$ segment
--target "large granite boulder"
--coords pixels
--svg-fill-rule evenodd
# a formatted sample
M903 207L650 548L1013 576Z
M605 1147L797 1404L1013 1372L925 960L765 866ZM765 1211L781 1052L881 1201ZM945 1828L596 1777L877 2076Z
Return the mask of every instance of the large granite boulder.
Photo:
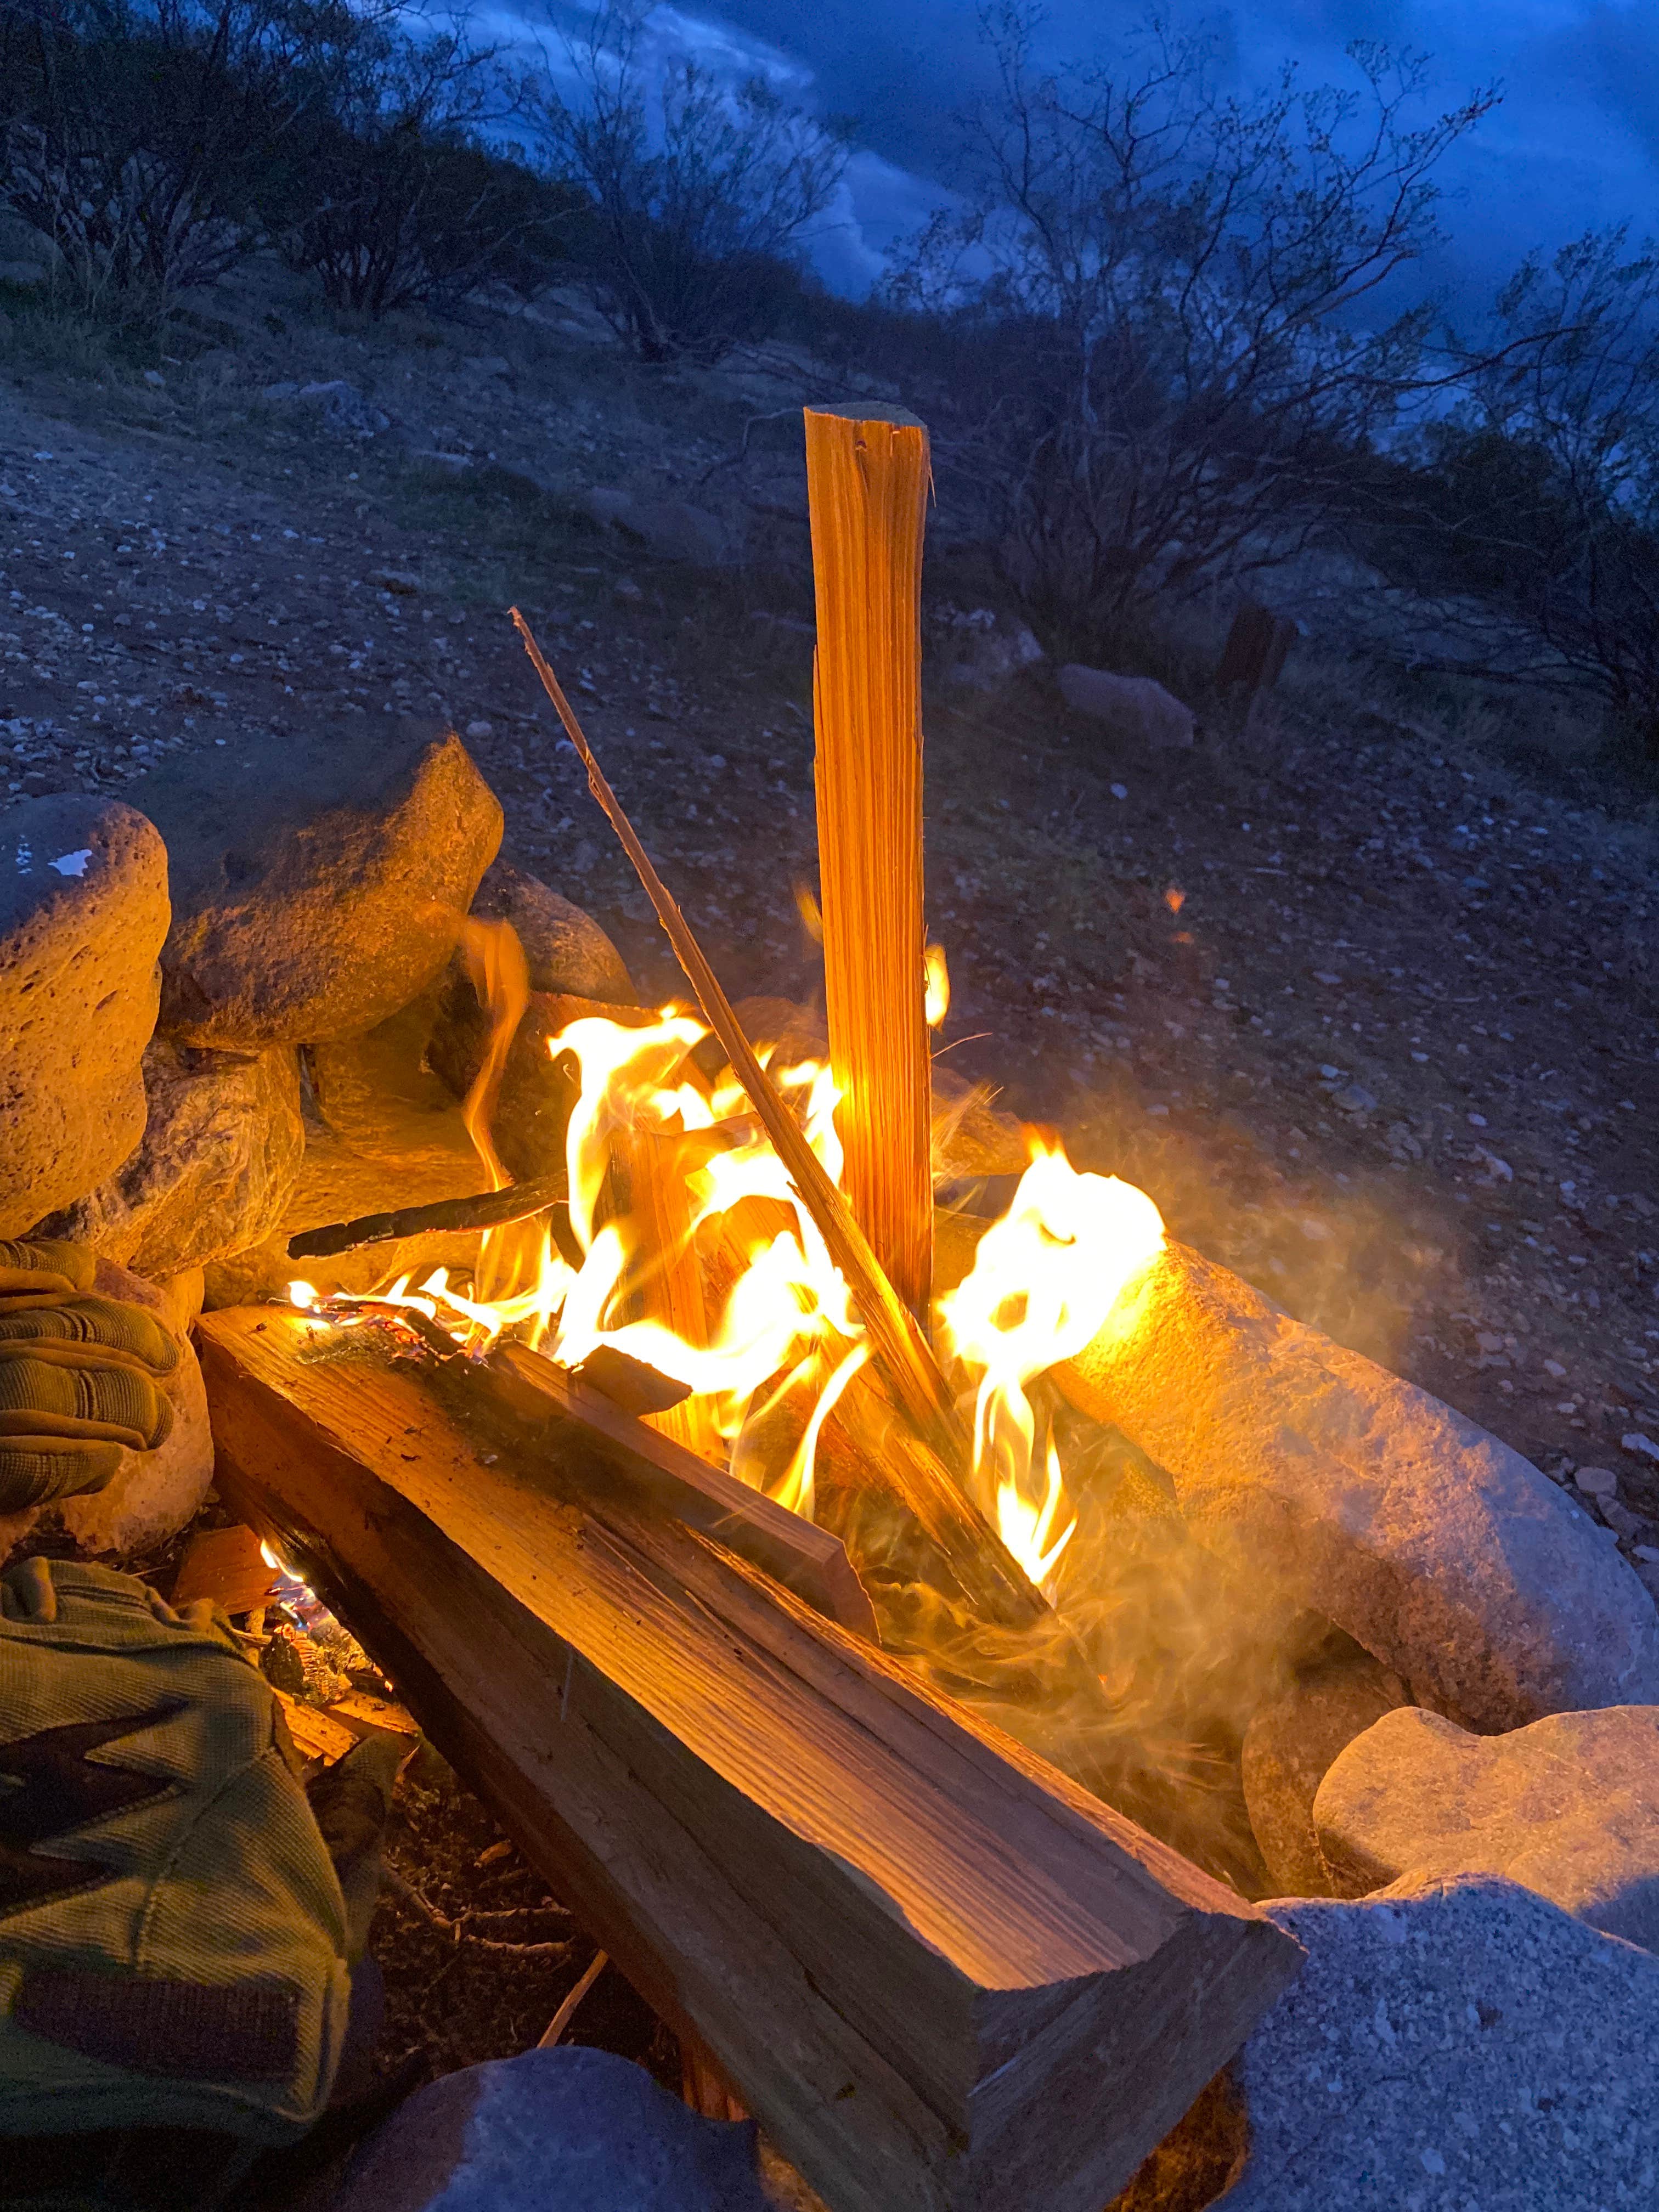
M1303 1672L1288 1687L1258 1707L1245 1730L1241 1759L1243 1787L1250 1824L1276 1894L1316 1896L1334 1893L1331 1878L1322 1857L1315 1829L1314 1804L1321 1783L1340 1753L1383 1715L1407 1703L1406 1686L1365 1653L1354 1651Z
M1410 1686L1414 1699L1483 1733L1516 1729L1547 1714L1623 1703L1659 1703L1659 1613L1632 1569L1584 1510L1516 1452L1443 1403L1288 1316L1247 1283L1188 1248L1172 1243L1126 1288L1106 1326L1080 1356L1054 1370L1058 1386L1086 1413L1121 1428L1170 1476L1188 1529L1249 1584L1281 1588L1336 1624Z
M157 1019L157 957L168 928L167 856L161 836L132 807L100 799L64 793L10 806L0 822L0 1237L20 1236L45 1215L100 1184L141 1140L147 1111L140 1063Z
M1451 1882L1407 1882L1364 1903L1310 1900L1267 1906L1267 1917L1305 1947L1308 1964L1249 2039L1231 2069L1248 2109L1249 2142L1242 2172L1221 2201L1228 2212L1632 2212L1659 2201L1659 2106L1652 2094L1652 2053L1659 2043L1659 1959L1583 1924L1527 1889L1488 1876Z
M1324 1777L1313 1807L1319 1845L1338 1894L1359 1896L1398 1881L1489 1872L1535 1891L1595 1928L1650 1950L1659 1950L1659 1707L1628 1706L1552 1716L1506 1735L1478 1738L1421 1710L1392 1711L1346 1746Z
M273 1047L259 1055L198 1051L159 1036L152 1040L143 1061L148 1118L140 1144L109 1179L40 1226L40 1234L87 1243L100 1254L149 1278L171 1278L259 1243L276 1227L298 1178L304 1143L297 1061L292 1048Z
M659 2087L644 2069L611 2053L584 2047L554 2047L453 2072L417 2091L367 2142L354 2160L329 2212L769 2212L758 2178L754 2123L705 2119Z
M173 921L162 957L161 1029L186 1044L245 1052L353 1035L371 1027L416 998L445 966L478 882L501 842L502 811L457 737L365 719L307 741L241 738L209 754L194 754L150 774L134 794L165 836L173 869Z
M180 1361L162 1385L173 1407L174 1420L169 1436L152 1452L124 1451L115 1473L103 1490L64 1499L52 1510L85 1552L131 1559L155 1552L179 1533L200 1510L213 1479L214 1453L204 1384L193 1346L169 1291L100 1258L94 1286L98 1294L143 1306L176 1336Z

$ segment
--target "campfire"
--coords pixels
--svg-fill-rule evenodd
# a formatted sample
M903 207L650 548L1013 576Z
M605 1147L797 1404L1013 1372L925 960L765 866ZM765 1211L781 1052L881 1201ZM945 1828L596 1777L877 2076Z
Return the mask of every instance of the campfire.
M1230 2056L1296 1966L1295 1948L1249 1902L1273 1891L1239 1782L1245 1725L1306 1666L1361 1663L1385 1684L1377 1710L1412 1700L1482 1731L1620 1698L1655 1658L1611 1560L1531 1468L1444 1407L1305 1328L1173 1238L1145 1191L1073 1164L1054 1133L1012 1126L979 1094L934 1099L930 1039L949 1006L946 951L927 941L922 881L919 589L928 447L920 424L878 410L806 417L818 627L815 714L826 1018L775 1000L734 1005L639 840L527 623L526 649L682 965L688 995L651 1009L535 994L510 926L469 920L462 950L480 1018L464 1110L488 1189L296 1236L289 1306L211 1312L200 1328L222 1493L346 1624L468 1780L714 2079L743 2100L837 2212L1098 2210ZM458 1231L477 1234L472 1265L406 1267L367 1292L313 1285L307 1261ZM526 1039L563 1129L559 1158L503 1158L502 1086ZM994 1132L1013 1188L999 1208L955 1143L969 1115ZM1452 1492L1461 1517L1428 1555L1422 1498ZM1525 1571L1534 1528L1554 1547L1547 1588Z

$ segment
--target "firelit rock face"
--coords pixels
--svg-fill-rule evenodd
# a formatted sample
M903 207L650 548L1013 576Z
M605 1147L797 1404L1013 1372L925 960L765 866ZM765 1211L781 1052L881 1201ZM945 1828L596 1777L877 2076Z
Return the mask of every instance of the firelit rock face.
M486 871L471 905L471 915L483 921L506 921L513 926L526 955L531 990L539 993L564 994L620 1005L637 1004L635 988L621 955L600 926L578 907L532 875L499 858Z
M1274 1893L1285 1896L1318 1896L1333 1893L1330 1880L1321 1857L1314 1825L1314 1802L1322 1781L1340 1753L1383 1715L1407 1703L1407 1692L1399 1679L1363 1652L1310 1670L1256 1711L1245 1730L1242 1755L1243 1785L1249 1817Z
M158 977L155 963L168 927L167 856L161 837L143 817L119 803L67 793L21 803L0 817L0 1148L7 1170L0 1198L0 1236L12 1237L102 1182L140 1141L146 1122L140 1061L155 1025Z
M211 1482L215 1458L204 1385L187 1329L176 1328L173 1304L165 1291L106 1260L100 1260L94 1286L98 1294L141 1305L173 1330L179 1340L180 1361L163 1385L175 1416L170 1434L158 1449L149 1452L124 1451L115 1474L103 1490L66 1499L54 1510L87 1553L126 1555L150 1551L181 1530L201 1507Z
M273 1232L298 1179L304 1144L297 1063L293 1048L274 1047L257 1056L198 1051L159 1037L152 1041L143 1060L148 1117L141 1143L112 1176L88 1195L40 1224L40 1234L81 1242L146 1278L168 1278L242 1252Z
M173 921L163 954L162 1030L195 1047L243 1051L356 1035L414 1000L446 963L479 881L501 842L502 810L457 737L390 728L379 717L360 717L361 729L343 728L306 742L244 739L155 771L134 793L166 840L172 865Z
M1320 1846L1339 1894L1359 1895L1398 1881L1489 1872L1527 1887L1607 1934L1659 1951L1659 1707L1626 1706L1553 1716L1504 1736L1474 1737L1437 1716L1415 1710L1391 1712L1348 1745L1323 1778L1313 1809Z
M1410 1686L1414 1698L1483 1732L1514 1729L1547 1714L1624 1703L1659 1703L1659 1613L1636 1575L1578 1505L1514 1450L1436 1399L1293 1319L1231 1272L1173 1243L1126 1292L1106 1329L1075 1359L1055 1370L1060 1387L1087 1413L1119 1425L1173 1480L1179 1507L1194 1537L1245 1577L1276 1585L1335 1623Z
M1659 1960L1584 1925L1527 1889L1489 1877L1406 1884L1363 1903L1313 1900L1267 1907L1269 1917L1307 1948L1307 1965L1247 2041L1233 2068L1248 2109L1249 2146L1243 2170L1223 2200L1232 2212L1606 2212L1659 2203L1659 2113L1650 2092L1653 2048L1659 2035Z
M666 2093L641 2068L609 2052L579 2047L538 2050L453 2073L416 2092L360 2150L329 2212L769 2212L758 2180L754 2124L703 2119Z

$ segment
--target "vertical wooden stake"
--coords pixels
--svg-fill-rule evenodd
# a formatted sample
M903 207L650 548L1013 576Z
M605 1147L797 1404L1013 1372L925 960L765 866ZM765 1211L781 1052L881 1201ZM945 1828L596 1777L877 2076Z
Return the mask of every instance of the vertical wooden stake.
M832 1069L842 1095L836 1119L845 1152L844 1184L854 1215L896 1291L924 1324L931 1291L933 1216L930 1161L930 1060L925 1011L919 586L930 452L925 427L901 410L868 404L843 410L805 410L805 445L817 621L815 676L816 778L827 1006Z

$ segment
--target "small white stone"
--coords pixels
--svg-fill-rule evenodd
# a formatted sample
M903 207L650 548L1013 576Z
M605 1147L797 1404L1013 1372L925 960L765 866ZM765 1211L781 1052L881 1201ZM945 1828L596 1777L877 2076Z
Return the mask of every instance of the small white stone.
M1659 1445L1642 1431L1626 1433L1621 1439L1622 1448L1626 1451L1659 1462Z
M1576 1485L1581 1492L1597 1498L1605 1499L1617 1497L1618 1478L1611 1469L1587 1466L1579 1468L1575 1477Z
M488 739L493 733L493 726L487 720L479 719L470 721L466 726L465 734L470 739L477 740Z

